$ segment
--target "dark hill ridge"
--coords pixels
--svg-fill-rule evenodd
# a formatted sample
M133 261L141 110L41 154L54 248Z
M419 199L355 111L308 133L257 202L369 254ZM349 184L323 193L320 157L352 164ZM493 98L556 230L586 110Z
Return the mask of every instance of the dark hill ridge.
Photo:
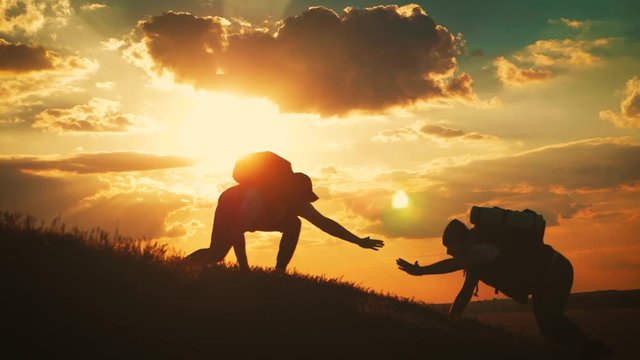
M567 305L567 311L580 310L619 309L634 308L640 308L640 289L634 289L630 290L605 290L589 292L573 293L570 295ZM503 299L499 299L476 301L472 301L465 310L465 315L471 315L489 313L507 313L528 312L532 312L531 302L526 305L520 304L510 299ZM450 308L451 304L436 304L432 306L440 311L446 311Z
M337 280L299 274L282 276L260 268L246 273L222 265L204 269L186 267L162 247L122 238L112 239L102 231L82 232L75 230L67 233L56 225L35 227L33 219L0 212L1 334L3 352L17 354L19 358L105 358L114 359L145 358L320 359L485 359L534 359L573 358L566 351L514 336L503 330L471 320L451 321L434 307L376 293Z

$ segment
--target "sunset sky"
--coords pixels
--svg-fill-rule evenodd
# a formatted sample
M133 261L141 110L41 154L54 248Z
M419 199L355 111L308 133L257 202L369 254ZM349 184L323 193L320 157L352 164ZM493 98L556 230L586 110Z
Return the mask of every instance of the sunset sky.
M427 264L447 257L440 238L445 225L454 217L467 222L472 204L536 210L547 219L546 241L570 259L575 269L574 291L640 288L640 21L640 2L634 0L500 1L443 0L382 3L377 1L213 0L140 0L134 1L0 0L0 210L26 212L47 221L59 216L68 227L99 228L131 236L158 240L185 254L208 245L218 195L234 183L230 173L238 156L268 149L290 160L295 170L310 175L319 198L314 206L358 235L382 239L387 245L377 253L328 236L303 221L303 233L290 267L305 273L338 277L372 289L431 302L451 302L462 283L462 274L413 278L395 268L396 257ZM249 264L274 267L279 233L248 233ZM493 289L481 284L480 298L494 298ZM406 194L404 206L392 206L396 194Z

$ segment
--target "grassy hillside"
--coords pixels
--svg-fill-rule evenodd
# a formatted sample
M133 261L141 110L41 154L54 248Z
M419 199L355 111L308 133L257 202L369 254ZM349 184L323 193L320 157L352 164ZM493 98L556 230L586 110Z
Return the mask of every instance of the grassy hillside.
M37 225L32 218L0 212L0 267L2 294L0 299L2 348L5 353L15 352L21 358L186 358L283 359L515 359L572 358L566 352L513 336L505 331L470 320L451 321L442 313L429 306L371 292L348 283L304 274L279 275L263 269L241 272L232 267L220 266L196 268L186 266L160 246L119 237L114 238L99 230L88 232L68 231L58 224Z
M614 309L640 308L640 289L634 289L632 290L606 290L578 293L572 293L569 298L567 305L567 311L579 311L583 310L590 311ZM493 300L472 301L465 310L465 314L472 315L490 313L515 313L524 312L528 313L532 312L532 304L523 305L510 299L491 299ZM446 311L450 306L450 304L435 304L434 307L441 311Z

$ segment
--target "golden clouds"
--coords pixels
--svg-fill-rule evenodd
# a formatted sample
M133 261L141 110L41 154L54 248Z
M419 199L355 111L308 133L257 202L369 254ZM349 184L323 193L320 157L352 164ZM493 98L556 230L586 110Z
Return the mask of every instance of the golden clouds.
M170 156L162 156L132 152L106 152L102 153L87 153L79 154L63 157L28 157L18 156L12 157L0 156L0 165L4 167L11 167L20 171L43 172L50 171L67 172L80 174L143 171L163 169L180 167L184 167L192 165L191 161L180 157Z
M490 135L482 134L475 132L466 132L462 130L453 128L438 124L429 124L424 121L416 121L408 126L394 129L383 130L371 139L375 142L381 142L385 143L390 142L414 141L423 138L428 138L436 142L443 143L448 143L454 141L468 141L491 140L497 140L497 137Z
M572 19L562 17L558 19L550 19L547 21L551 24L561 24L568 27L575 29L581 29L585 28L589 26L589 22Z
M493 64L496 69L496 76L503 84L519 86L547 81L559 73L594 66L603 60L594 54L594 50L611 45L611 39L600 38L593 40L553 39L537 41L514 54L513 58L521 64L532 64L532 67L524 68L501 56L495 59Z
M520 68L508 60L504 57L500 56L494 60L493 64L496 69L496 76L501 82L507 85L512 85L519 86L534 82L541 82L551 78L552 76L551 72L547 70L533 69L534 68L524 69Z
M30 156L0 157L0 208L29 213L45 220L59 215L68 226L77 225L84 229L99 227L109 230L116 229L128 236L152 238L180 238L193 235L204 227L197 218L206 212L205 220L209 217L212 205L210 200L170 190L167 171L174 172L176 168L190 166L191 162L180 157L126 152L110 153L90 153L59 157L42 157Z
M54 108L47 109L36 115L36 120L32 126L38 128L51 132L64 133L64 132L83 133L111 133L130 132L144 127L150 121L142 117L130 114L122 113L119 110L121 104L117 101L100 98L92 98L87 104L77 105L71 108L64 109Z
M616 127L627 128L640 128L640 77L634 77L626 82L625 97L620 105L620 113L608 110L602 111L599 114L601 119L612 122Z
M79 90L73 84L84 79L90 74L96 71L99 66L97 62L86 58L75 56L64 56L37 46L13 44L0 39L0 49L7 57L0 60L0 117L15 114L25 107L39 103L41 99L55 93L65 93Z
M3 18L0 22L0 33L23 33L27 35L33 35L45 26L47 23L55 25L64 25L69 17L73 12L69 0L4 0L0 2L0 18Z
M524 50L514 56L519 62L530 62L537 66L575 67L588 66L594 65L602 59L594 54L590 51L599 48L605 47L611 44L611 39L601 38L593 40L581 40L565 39L559 40L555 39L545 40L539 40L532 44L527 46Z
M605 138L580 141L541 148L516 155L474 160L452 165L444 162L442 166L430 167L423 171L409 172L396 171L378 176L351 189L343 188L342 193L334 192L332 201L340 201L357 217L368 224L368 230L384 237L408 237L419 238L438 237L449 219L453 217L464 218L471 205L495 205L517 209L531 208L545 215L549 226L556 226L559 220L582 216L587 211L596 214L602 214L617 208L622 215L638 214L640 197L640 144L616 139ZM412 201L411 210L399 212L388 205L388 199L393 195L390 189L403 188ZM456 131L439 130L455 135ZM339 187L329 184L334 189Z
M178 81L212 89L232 91L268 98L277 103L284 112L318 113L326 116L347 114L354 111L371 112L433 99L458 98L474 101L478 99L471 88L471 77L465 73L455 77L457 66L456 58L464 44L462 40L434 21L417 4L405 7L383 6L363 9L347 8L341 16L324 7L313 7L299 15L285 19L275 33L243 23L239 25L218 17L200 17L184 13L170 12L141 21L139 27L143 35L141 42L131 43L126 51L130 60L158 75L169 73Z
M40 46L32 46L21 44L12 44L0 38L0 72L6 72L19 73L32 71L49 69L53 68L52 59L53 55Z
M105 4L97 3L90 3L80 6L80 9L87 11L93 11L101 9L106 8L106 6Z

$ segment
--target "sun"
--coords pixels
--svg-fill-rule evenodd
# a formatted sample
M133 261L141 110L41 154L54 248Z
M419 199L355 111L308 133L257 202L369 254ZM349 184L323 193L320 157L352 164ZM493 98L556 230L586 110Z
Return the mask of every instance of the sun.
M392 207L397 209L406 208L409 204L409 198L405 191L401 190L399 190L393 195L392 202Z

